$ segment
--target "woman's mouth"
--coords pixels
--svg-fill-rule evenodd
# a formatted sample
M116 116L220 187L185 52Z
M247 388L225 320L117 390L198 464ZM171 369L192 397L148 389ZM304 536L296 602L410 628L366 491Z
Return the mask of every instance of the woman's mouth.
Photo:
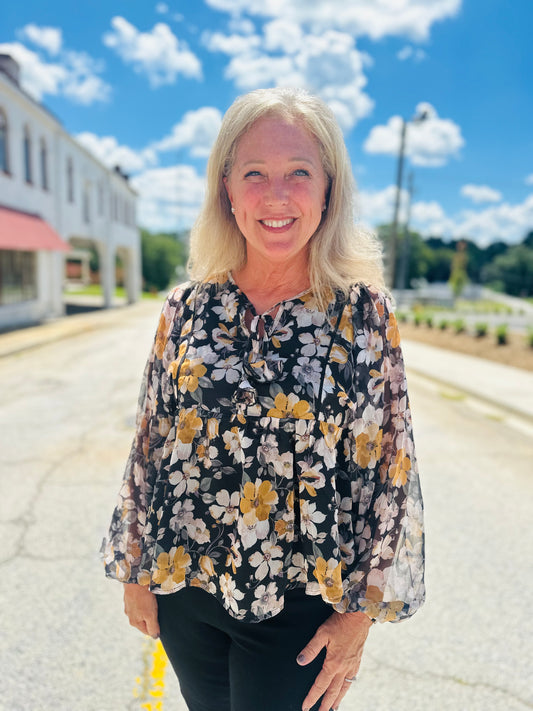
M290 225L295 222L295 218L286 218L284 219L266 219L260 220L261 224L269 228L274 229L278 229L286 227Z

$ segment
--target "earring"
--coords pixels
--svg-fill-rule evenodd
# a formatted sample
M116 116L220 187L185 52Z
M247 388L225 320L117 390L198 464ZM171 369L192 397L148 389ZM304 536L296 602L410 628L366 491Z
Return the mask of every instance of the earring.
M235 214L235 209L232 205L231 210L232 214Z

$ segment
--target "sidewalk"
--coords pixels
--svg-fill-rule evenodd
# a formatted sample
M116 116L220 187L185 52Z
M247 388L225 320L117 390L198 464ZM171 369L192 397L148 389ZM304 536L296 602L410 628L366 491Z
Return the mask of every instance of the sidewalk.
M526 419L533 423L533 373L525 370L497 363L487 360L409 340L402 340L402 348L407 369L443 384L454 388L515 415Z
M101 328L109 328L123 319L139 314L154 312L154 333L157 323L157 319L162 306L162 300L155 299L139 300L135 304L119 306L111 309L99 309L48 321L38 325L6 332L0 334L0 359L60 340L92 331Z
M456 389L527 420L533 423L533 373L513 367L404 339L402 346L407 369L445 385ZM0 359L4 357L42 346L46 344L101 328L111 327L120 320L141 314L154 313L154 327L162 304L159 300L141 300L135 304L107 310L100 310L62 318L41 325L0 334Z

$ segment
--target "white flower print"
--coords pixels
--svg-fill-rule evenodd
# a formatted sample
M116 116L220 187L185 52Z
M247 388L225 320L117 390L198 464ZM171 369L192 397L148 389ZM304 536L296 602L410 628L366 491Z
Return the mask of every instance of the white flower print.
M280 559L283 554L282 548L272 544L268 539L261 544L261 551L257 551L249 557L249 561L256 569L255 576L258 580L262 580L268 575L273 577L279 574L284 563Z
M216 381L225 379L229 383L234 383L238 382L241 376L241 372L238 367L240 360L238 356L232 355L222 361L217 361L216 366L212 373L211 378Z
M197 491L199 486L200 469L189 462L182 462L181 469L177 469L172 472L169 477L169 483L174 486L173 495L178 498L182 496L185 492L189 493L193 493Z
M227 572L219 577L219 583L226 609L232 610L234 613L238 613L238 601L242 600L244 596L244 593L237 589L235 581Z
M254 592L256 599L252 604L252 610L254 614L259 615L259 611L262 610L263 614L270 613L280 607L280 604L277 596L278 590L275 583L269 583L268 586L263 585L259 585Z
M239 513L239 509L240 491L234 492L230 495L227 490L222 490L217 492L216 497L216 504L211 505L209 508L211 515L216 519L221 519L223 524L229 525L235 522Z
M312 539L317 539L319 534L318 532L317 525L323 522L327 516L320 511L318 511L316 503L310 503L306 500L302 500L300 503L301 530L303 534L308 536Z
M188 499L182 501L177 501L172 508L172 512L174 515L169 522L171 528L176 531L193 522L194 516L194 504L192 500Z
M299 340L304 345L300 350L303 356L313 357L312 356L320 357L325 354L331 338L329 333L318 330L317 331L304 333L299 335Z

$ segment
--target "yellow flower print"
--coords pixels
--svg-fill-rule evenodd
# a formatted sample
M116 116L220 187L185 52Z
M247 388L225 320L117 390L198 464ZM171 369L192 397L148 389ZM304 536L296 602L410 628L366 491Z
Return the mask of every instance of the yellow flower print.
M381 456L381 451L383 432L376 423L369 425L365 431L359 434L356 438L356 448L354 457L357 464L362 467L374 467Z
M194 392L198 387L198 379L206 374L206 367L200 362L193 360L185 359L179 371L178 386L181 392L189 391L190 392Z
M349 304L344 310L338 327L338 331L342 334L343 338L347 340L349 343L353 343L354 337L354 332L352 316L352 310Z
M338 344L335 343L331 349L330 354L330 360L337 363L341 364L341 365L346 363L348 358L348 353L346 349Z
M240 501L240 509L244 516L245 525L252 525L257 521L265 521L269 517L272 505L277 503L278 499L277 493L273 491L271 482L267 481L256 480L255 484L248 482L245 483Z
M402 486L406 484L407 480L407 475L411 467L410 457L406 456L405 449L401 448L396 454L394 462L389 471L389 476L392 480L393 486Z
M324 558L318 557L316 561L316 566L313 573L319 583L321 594L326 597L329 602L335 604L339 603L343 596L343 591L341 573L342 564L331 557L327 563Z
M310 406L308 402L304 400L300 400L296 394L292 393L287 397L284 393L278 393L275 398L274 403L275 407L270 409L267 413L267 416L279 418L284 418L293 417L299 419L313 419L313 414L309 410Z
M383 592L378 586L368 585L366 592L366 599L361 602L362 607L364 607L364 611L370 618L374 620L378 618L383 621L393 621L397 619L397 613L403 609L404 605L401 601L388 602L385 608L380 605L383 599Z
M180 584L184 582L187 568L191 565L191 558L185 551L184 546L179 546L175 551L173 555L165 552L160 553L156 562L157 568L153 574L153 578L154 582L160 585L163 590L170 590L176 584Z
M386 335L392 346L394 349L400 345L400 334L396 318L394 314L390 312L388 326L386 330Z
M167 341L168 323L163 312L160 317L156 334L155 345L155 354L158 359L162 359L165 348Z
M341 435L342 431L340 427L334 422L328 421L327 422L321 421L319 426L321 431L324 436L325 441L328 448L333 449L336 445Z
M209 439L212 439L218 436L219 432L219 421L215 418L210 418L207 422L206 432Z
M200 567L204 573L206 573L210 577L214 576L215 572L213 562L210 556L204 555L200 557L199 562Z
M202 420L197 415L197 408L193 408L190 410L184 410L180 411L176 431L177 438L184 444L190 444L193 440L197 431L202 427Z

